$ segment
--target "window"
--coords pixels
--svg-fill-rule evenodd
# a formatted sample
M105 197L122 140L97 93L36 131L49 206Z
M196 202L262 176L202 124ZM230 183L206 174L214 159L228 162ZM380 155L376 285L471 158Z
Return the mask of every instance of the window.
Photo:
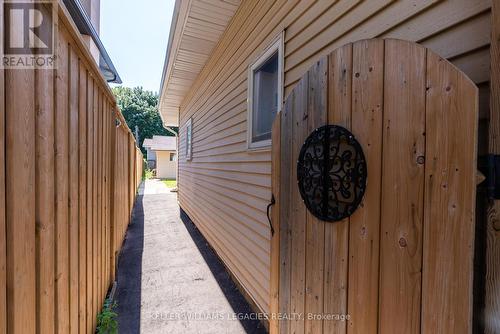
M272 123L281 106L283 85L282 81L283 47L283 40L281 34L264 53L251 65L249 70L248 107L248 148L255 148L268 147L271 143L271 131Z
M191 118L187 121L186 126L186 160L191 160L192 158L192 120Z
M172 161L176 161L177 159L176 158L176 154L174 153L170 153L170 157L169 160Z

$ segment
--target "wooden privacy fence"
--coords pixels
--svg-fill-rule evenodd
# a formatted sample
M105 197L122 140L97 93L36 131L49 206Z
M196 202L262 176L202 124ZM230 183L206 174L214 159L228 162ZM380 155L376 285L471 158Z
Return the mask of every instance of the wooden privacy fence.
M407 41L374 39L361 41L344 46L318 61L303 77L288 97L273 127L273 193L277 201L273 211L274 234L271 246L271 311L285 314L298 313L304 316L278 322L271 320L271 333L470 333L472 329L472 290L475 218L476 152L478 109L478 89L466 76L448 62L422 46ZM317 218L306 209L297 186L297 162L302 145L312 131L326 124L340 125L350 130L360 143L366 158L368 182L362 203L352 215L338 222L328 223ZM339 158L329 165L328 176L337 169ZM326 198L331 206L337 195ZM335 148L323 146L324 151L335 152Z
M92 333L96 325L96 316L114 279L116 260L129 220L137 187L142 175L142 155L135 146L134 139L117 107L112 93L86 48L76 28L63 7L58 7L59 20L57 30L57 70L6 70L0 72L0 325L0 333Z

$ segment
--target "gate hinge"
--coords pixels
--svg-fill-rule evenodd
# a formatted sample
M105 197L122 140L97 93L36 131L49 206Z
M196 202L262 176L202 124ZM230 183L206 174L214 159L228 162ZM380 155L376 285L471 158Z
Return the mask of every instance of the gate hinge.
M492 154L487 154L489 155L480 156L478 160L478 169L485 175L486 179L479 185L486 186L487 195L489 199L500 199L500 155Z

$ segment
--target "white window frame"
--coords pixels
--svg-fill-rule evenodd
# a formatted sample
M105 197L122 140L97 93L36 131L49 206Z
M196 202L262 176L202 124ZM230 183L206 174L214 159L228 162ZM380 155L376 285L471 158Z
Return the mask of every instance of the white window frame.
M247 146L249 150L268 149L271 145L271 139L262 140L256 142L252 142L253 126L253 98L254 76L254 71L263 65L276 52L278 52L278 104L277 113L279 113L282 107L283 101L283 81L284 77L283 73L284 59L284 37L283 39L284 32L281 32L264 51L249 67L248 72L248 81L247 112Z
M186 142L185 140L186 147L186 151L185 156L186 154L186 160L188 161L192 160L192 136L193 132L192 123L192 118L190 118L186 123Z

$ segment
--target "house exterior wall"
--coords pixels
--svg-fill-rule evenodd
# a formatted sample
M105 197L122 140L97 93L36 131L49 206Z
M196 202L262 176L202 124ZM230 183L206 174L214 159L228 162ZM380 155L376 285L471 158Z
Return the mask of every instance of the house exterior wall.
M170 154L173 153L175 154L175 151L156 151L156 177L161 178L171 179L175 179L176 177L177 161L170 161Z
M490 14L491 2L486 0L408 1L371 0L367 1L346 0L342 1L286 1L250 0L242 3L208 61L180 107L179 157L179 201L181 205L211 244L253 301L263 311L269 311L270 232L265 210L271 198L271 147L255 151L247 149L247 85L248 67L280 33L284 31L284 98L289 93L300 78L316 60L348 42L375 37L404 39L418 42L446 58L463 71L480 87L481 97L480 146L485 135L482 129L487 124L489 67ZM186 121L192 118L192 161L186 161Z

